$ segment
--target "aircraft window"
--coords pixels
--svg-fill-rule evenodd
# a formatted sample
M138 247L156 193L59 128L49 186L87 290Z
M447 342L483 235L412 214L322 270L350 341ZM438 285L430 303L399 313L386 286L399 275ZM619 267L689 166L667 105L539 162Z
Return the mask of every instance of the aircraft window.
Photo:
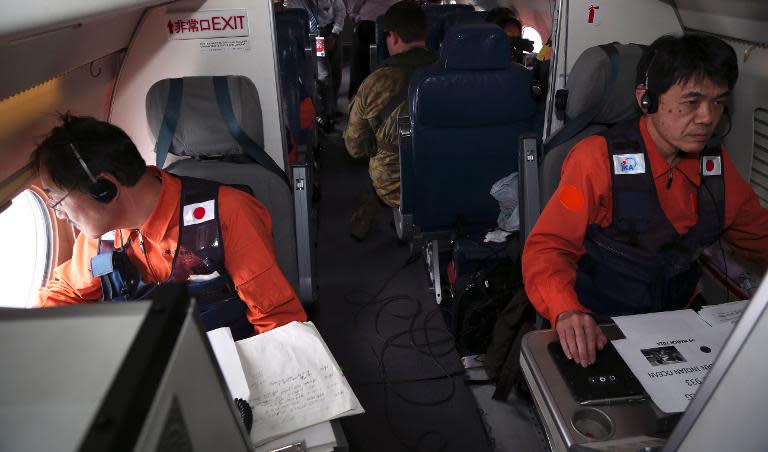
M754 128L753 155L750 182L760 199L761 203L764 207L768 207L768 110L761 108L757 108L754 114Z
M538 53L541 49L543 45L542 39L540 35L534 28L529 26L525 26L522 30L522 38L530 40L534 43L533 49L534 53Z
M0 234L3 238L3 243L0 264L0 282L3 292L0 298L0 307L22 308L30 307L35 299L38 290L47 280L51 265L51 258L53 251L51 221L48 210L40 196L29 190L25 190L14 198L10 207L0 214Z

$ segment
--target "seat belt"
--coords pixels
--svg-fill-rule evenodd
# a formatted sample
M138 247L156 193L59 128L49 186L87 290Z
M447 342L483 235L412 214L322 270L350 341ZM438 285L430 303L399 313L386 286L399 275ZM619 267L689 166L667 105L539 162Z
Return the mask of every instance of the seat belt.
M544 145L544 154L557 146L562 144L575 136L585 128L599 112L603 107L607 101L612 91L618 77L619 67L619 57L618 52L614 44L606 44L598 46L609 56L610 70L608 82L599 102L594 107L569 121Z
M401 104L407 100L411 76L415 71L416 67L405 67L404 69L406 81L402 89L393 95L385 106L373 117L367 120L375 136L379 129L387 119Z
M273 159L266 153L264 149L243 131L238 122L235 116L228 87L227 77L223 76L214 76L213 81L217 102L221 114L232 136L242 148L255 162L279 176L290 186L289 180L285 171L277 165Z
M163 118L156 145L156 166L162 169L170 149L178 122L183 91L183 79L179 78L174 78L170 80L169 91Z

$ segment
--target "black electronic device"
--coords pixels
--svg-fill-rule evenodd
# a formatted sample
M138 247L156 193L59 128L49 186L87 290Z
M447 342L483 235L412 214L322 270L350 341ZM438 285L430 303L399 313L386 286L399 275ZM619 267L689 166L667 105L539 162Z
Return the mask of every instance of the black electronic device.
M74 143L69 143L70 147L81 166L91 182L87 190L91 198L102 203L109 203L117 196L117 187L113 182L105 178L96 178L90 170L80 154Z
M553 342L548 345L549 352L556 364L558 369L566 382L575 400L582 405L607 405L641 400L645 398L642 386L610 342L601 350L597 352L595 363L585 368L566 357L559 342Z

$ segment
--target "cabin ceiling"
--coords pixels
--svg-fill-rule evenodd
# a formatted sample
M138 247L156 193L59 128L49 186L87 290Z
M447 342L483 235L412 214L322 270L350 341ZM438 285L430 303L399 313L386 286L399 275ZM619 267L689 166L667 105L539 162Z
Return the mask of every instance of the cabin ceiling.
M764 44L768 43L768 0L675 0L674 4L678 9L683 25L686 29L703 31L751 42Z
M31 35L35 35L60 28L74 25L85 19L92 20L108 15L117 14L131 10L142 10L151 6L169 2L169 0L88 0L3 0L3 13L0 17L0 45L5 45L9 42L27 38Z
M768 2L764 0L677 0L675 2L678 8L686 10L702 12L712 15L727 16L732 17L745 18L758 21L764 21L768 20Z
M0 70L0 100L5 99L128 46L133 32L145 9L155 5L169 2L165 0L71 0L67 1L49 0L3 0L3 13L0 17Z

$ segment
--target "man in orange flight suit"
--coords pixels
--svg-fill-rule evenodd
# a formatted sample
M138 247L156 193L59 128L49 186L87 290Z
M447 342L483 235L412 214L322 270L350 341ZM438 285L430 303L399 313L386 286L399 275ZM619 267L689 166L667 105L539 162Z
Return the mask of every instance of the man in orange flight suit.
M80 230L71 259L55 269L48 285L39 291L38 306L45 307L113 299L135 299L145 295L158 283L181 280L191 287L194 280L221 281L221 293L229 288L231 297L223 304L240 319L230 325L236 339L263 332L293 321L306 321L306 315L295 293L276 263L271 235L271 219L266 208L250 195L236 189L189 178L179 178L155 167L147 166L129 137L118 127L92 118L64 115L61 122L33 153L32 165L39 175L50 206L60 218L66 219ZM111 251L122 248L132 268L138 271L142 283L131 289L114 288L105 275L94 276L95 256L105 249ZM203 187L203 198L193 202L184 197L191 187ZM207 243L199 242L195 236L213 237Z
M556 330L566 356L585 367L595 361L596 352L608 342L592 316L601 317L685 308L694 295L701 272L696 260L704 248L723 237L738 253L763 265L768 265L768 210L761 207L757 196L736 170L725 147L710 141L725 110L725 101L739 76L735 52L728 44L712 36L688 35L682 37L664 36L653 43L639 63L636 99L644 113L640 118L617 125L600 135L590 136L574 146L563 165L560 186L546 206L525 245L523 256L523 275L527 295L539 313L548 319Z

